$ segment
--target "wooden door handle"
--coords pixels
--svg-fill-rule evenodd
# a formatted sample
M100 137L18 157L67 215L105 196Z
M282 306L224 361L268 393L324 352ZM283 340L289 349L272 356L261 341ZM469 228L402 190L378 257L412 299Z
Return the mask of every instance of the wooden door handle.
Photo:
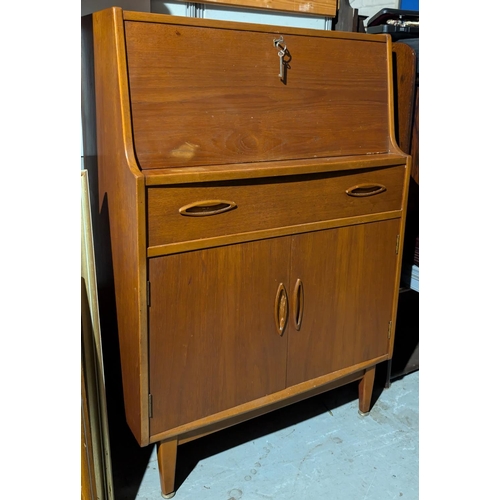
M299 331L301 326L303 316L304 304L304 290L302 281L299 279L297 279L294 290L293 297L293 303L292 307L293 311L293 317L296 330Z
M236 203L232 201L220 200L205 200L201 201L198 201L184 206L179 209L179 214L186 216L192 216L196 217L209 216L224 213L237 207Z
M277 331L280 336L283 335L284 330L286 325L288 314L288 300L285 287L281 282L277 291L275 302L275 323Z
M388 189L384 185L380 184L367 183L363 184L356 185L351 187L346 190L346 195L354 197L363 197L376 195L386 191Z

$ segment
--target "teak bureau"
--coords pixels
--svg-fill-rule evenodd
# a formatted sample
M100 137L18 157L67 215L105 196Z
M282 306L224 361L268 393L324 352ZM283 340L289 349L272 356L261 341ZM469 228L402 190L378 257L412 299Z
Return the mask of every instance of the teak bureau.
M338 386L359 380L360 412L369 412L376 364L392 358L401 258L410 158L399 150L394 139L391 41L385 36L275 27L130 12L112 8L92 14L98 160L99 205L108 213L125 408L128 423L140 446L157 442L162 495L173 495L177 445Z

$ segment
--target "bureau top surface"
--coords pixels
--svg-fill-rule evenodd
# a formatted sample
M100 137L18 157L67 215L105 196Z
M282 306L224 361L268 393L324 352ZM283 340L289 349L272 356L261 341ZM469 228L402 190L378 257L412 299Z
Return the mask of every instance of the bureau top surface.
M194 19L162 15L125 12L123 16L123 47L126 53L126 70L130 102L132 135L138 165L142 170L182 167L199 167L387 153L390 148L390 42L387 37Z

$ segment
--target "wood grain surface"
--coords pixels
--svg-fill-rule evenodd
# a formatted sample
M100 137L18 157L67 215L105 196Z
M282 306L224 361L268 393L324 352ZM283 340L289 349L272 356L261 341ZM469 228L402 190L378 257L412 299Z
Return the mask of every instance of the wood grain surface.
M174 490L176 445L359 378L360 410L370 407L375 366L391 357L402 254L396 245L404 230L410 161L395 142L391 43L388 37L265 26L127 12L114 8L93 15L100 217L108 229L111 258L108 272L115 292L126 419L139 445L160 441L158 456L163 494ZM280 67L280 49L286 66Z
M102 234L99 241L110 241L113 263L108 267L105 285L115 291L116 314L120 343L120 360L122 367L123 388L127 421L138 442L144 445L149 443L147 349L147 333L145 221L145 193L144 180L135 161L133 146L125 62L126 58L125 46L116 41L124 38L120 9L113 8L94 13L93 18L96 106L99 215L98 229ZM103 331L101 335L106 336L109 332Z
M369 41L363 43L363 65L358 58L360 41L327 37L307 37L283 32L281 36L289 54L285 80L279 79L280 59L273 41L278 37L273 33L125 21L128 67L135 148L142 169L203 165L214 165L250 162L388 152L388 111L387 53L385 44Z
M290 240L285 237L151 259L149 265L151 288L150 329L150 386L154 407L150 433L157 433L267 395L285 388L286 372L286 340L276 333L274 318L275 297L280 283L288 283L290 251Z
M385 212L402 209L402 191L406 169L402 166L363 172L319 174L304 176L292 176L277 178L266 178L248 182L226 182L152 188L148 188L148 247L225 235L242 231L248 232L279 227ZM187 217L180 214L179 209L194 202L215 199L233 201L237 207L222 214L203 217ZM386 187L385 191L375 195L357 198L346 195L349 189L366 183L380 183Z
M300 331L292 330L288 331L288 356L287 385L297 384L388 353L388 325L392 317L393 285L397 267L396 244L400 220L391 220L292 236L292 257L291 280L301 278L304 289L304 299L302 325Z
M337 0L306 0L298 2L294 0L204 0L204 3L220 5L225 5L239 7L245 7L253 9L262 9L268 11L281 11L294 13L302 15L310 15L332 17L337 16Z

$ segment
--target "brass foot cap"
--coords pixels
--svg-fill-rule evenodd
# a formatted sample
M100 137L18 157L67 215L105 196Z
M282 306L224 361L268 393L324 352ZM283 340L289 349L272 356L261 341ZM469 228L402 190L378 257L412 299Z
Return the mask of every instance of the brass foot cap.
M360 410L358 410L359 415L363 417L367 416L371 413L369 411L367 412L363 412Z
M165 499L170 499L174 497L175 496L175 492L173 492L171 493L166 495L162 493L162 497Z

